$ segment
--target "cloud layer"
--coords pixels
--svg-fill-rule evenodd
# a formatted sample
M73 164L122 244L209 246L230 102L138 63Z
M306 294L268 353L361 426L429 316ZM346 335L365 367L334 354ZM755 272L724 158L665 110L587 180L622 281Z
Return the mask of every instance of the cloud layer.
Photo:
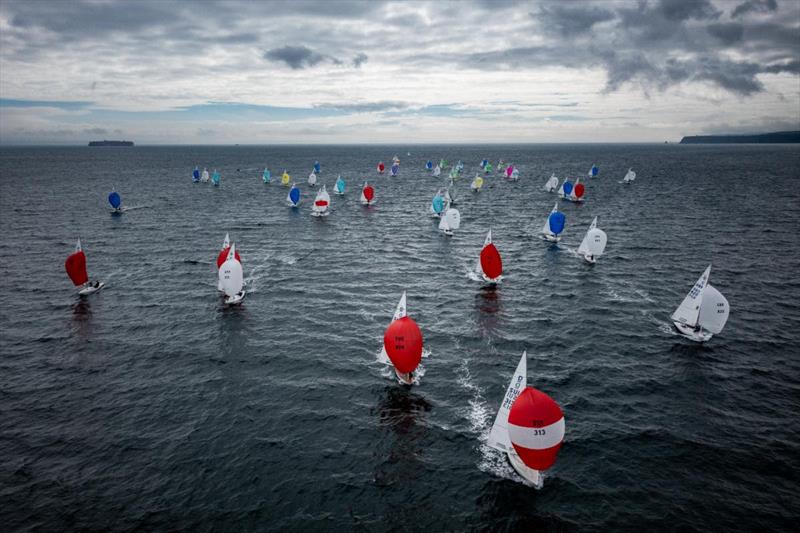
M752 129L800 123L800 4L789 0L656 0L558 3L554 2L487 1L429 2L294 1L290 2L127 0L115 2L5 0L0 8L0 142L81 142L91 132L118 131L141 142L270 142L290 136L297 142L366 141L549 141L660 140L722 127Z

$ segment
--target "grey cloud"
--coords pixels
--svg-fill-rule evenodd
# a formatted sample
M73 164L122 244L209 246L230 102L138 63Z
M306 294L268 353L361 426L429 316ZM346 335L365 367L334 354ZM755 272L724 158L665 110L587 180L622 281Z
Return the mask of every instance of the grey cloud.
M736 6L731 15L734 18L742 16L750 12L760 13L764 13L776 10L778 6L776 0L748 0Z
M269 50L264 53L264 58L270 60L284 63L291 68L296 70L314 66L328 58L329 56L320 54L305 46L292 46L289 45Z
M352 63L353 67L358 68L364 63L368 60L368 58L367 54L361 52L355 55L352 61Z
M732 45L741 41L744 33L744 28L742 24L736 23L717 23L708 25L707 31L713 36L720 40L724 44L728 46Z
M691 19L704 20L717 18L722 14L713 5L709 0L661 0L656 9L667 19L675 21L683 21Z
M105 135L109 133L109 131L104 128L95 127L91 128L87 128L82 131L87 134L98 135Z
M544 31L562 34L573 34L585 32L591 29L595 24L615 19L614 13L601 7L591 6L587 8L577 5L555 5L541 6L537 13L531 13L531 16L539 20Z

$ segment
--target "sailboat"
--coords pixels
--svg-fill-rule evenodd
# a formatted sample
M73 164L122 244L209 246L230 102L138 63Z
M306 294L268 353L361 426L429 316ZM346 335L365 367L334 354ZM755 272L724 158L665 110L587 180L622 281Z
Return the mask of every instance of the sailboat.
M512 172L510 178L513 181L518 181L519 179L519 169L515 167Z
M557 177L552 173L551 176L544 185L544 190L548 192L553 192L557 190L559 181Z
M271 174L270 170L266 167L265 167L263 172L262 177L264 183L267 184L271 182Z
M219 283L225 295L224 303L227 305L235 305L241 303L245 296L242 264L236 257L235 243L231 245L226 261L219 267L218 274Z
M490 447L507 454L510 464L523 479L525 483L537 489L542 489L544 478L542 473L554 464L565 434L565 423L563 413L557 403L548 395L532 387L527 387L527 353L523 352L517 367L504 396L489 435L487 443Z
M217 257L216 264L219 271L223 263L227 260L230 249L230 240L229 235L230 234L226 233L223 243L222 248ZM237 261L241 262L241 258L237 250L234 255L234 256ZM218 283L218 291L224 291L220 280Z
M595 217L581 243L577 251L588 263L595 264L597 259L603 254L607 243L607 236L605 232L597 227L597 217Z
M568 181L569 177L565 177L558 191L559 198L565 198L569 196L572 192L573 184Z
M316 186L317 177L316 173L313 171L309 174L308 179L308 183L310 187L312 187Z
M489 163L488 159L485 158L481 160L480 167L483 169L487 168L486 167Z
M422 359L423 341L421 332L415 321L407 315L406 300L406 292L404 291L393 316L392 321L385 331L382 351L380 357L381 362L393 365L396 377L401 384L412 385L414 381L414 373Z
M113 209L114 213L121 213L124 209L121 204L121 197L119 193L113 190L108 196L108 201Z
M399 169L399 164L400 163L396 162L392 165L390 172L391 177L395 177L398 175Z
M425 165L426 170L431 171L433 168L433 164L431 160L428 160Z
M361 194L360 201L362 205L371 205L375 202L374 193L374 188L365 181Z
M219 186L221 178L219 173L215 168L214 170L211 179L212 182L214 186Z
M445 199L441 189L433 196L431 207L431 212L432 216L437 218L441 217L446 207Z
M514 170L514 166L510 164L506 167L505 171L506 177L507 179L511 179Z
M593 177L597 176L599 172L599 169L594 163L587 173L588 177Z
M622 183L626 183L626 184L630 183L635 180L636 176L636 173L629 168L629 169L623 179Z
M86 258L82 248L80 239L78 239L74 252L68 256L65 262L65 269L69 277L75 286L79 287L78 294L81 296L87 296L102 289L105 285L103 282L96 281L92 283L89 282L86 265Z
M441 173L441 167L438 165L436 165L433 170L433 176L438 177Z
M329 215L330 197L326 189L326 186L323 184L321 189L317 193L312 209L312 216L320 217Z
M286 170L284 170L284 171L281 178L281 184L288 187L290 184L290 176Z
M577 177L575 183L571 188L570 194L565 198L576 203L583 202L584 200L585 187L580 181L580 177Z
M480 276L487 282L492 283L497 283L501 281L502 277L502 261L499 252L492 242L492 233L490 228L485 239L483 247L479 255L475 271Z
M443 231L446 236L453 236L455 230L459 229L460 225L460 212L454 208L448 208L440 218L439 229Z
M334 192L338 195L344 195L345 191L345 180L339 175L336 182L334 186Z
M728 319L730 310L728 301L720 292L708 283L710 275L711 265L709 265L679 306L671 316L675 328L684 336L696 342L708 342L714 334L721 333Z
M313 167L314 171L316 174L320 174L321 172L321 165L319 161L315 161Z
M200 181L200 173L198 167L197 168L196 166L192 172L192 181L196 183Z
M377 170L378 174L383 174L385 170L385 166L383 162L381 162L383 161L379 162L377 166Z
M471 188L474 192L478 192L482 188L484 181L484 179L480 176L476 174L475 178L472 180L471 184Z
M210 181L210 177L206 167L205 169L205 166L201 176L201 180L199 180L203 183L206 183Z
M541 232L543 239L549 242L559 242L561 238L560 235L564 228L566 218L564 214L558 211L558 205L557 202L545 222Z
M301 194L299 188L293 182L287 196L287 202L290 207L297 207L300 201Z
M484 170L484 174L487 175L491 174L493 171L493 167L491 163L489 162L487 162L483 169Z

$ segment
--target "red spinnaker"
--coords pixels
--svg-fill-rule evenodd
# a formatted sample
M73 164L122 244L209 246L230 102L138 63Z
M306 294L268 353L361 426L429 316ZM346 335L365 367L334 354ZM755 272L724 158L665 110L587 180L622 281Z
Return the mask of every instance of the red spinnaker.
M522 461L529 467L538 470L546 470L554 464L564 436L564 430L563 413L557 403L548 395L532 387L526 387L513 403L508 417L509 427L509 435L512 445Z
M225 247L219 254L217 260L217 264L218 270L222 264L226 261L231 247ZM235 259L241 263L241 259L238 250L234 253Z
M582 183L578 183L574 188L574 193L577 198L580 198L584 195L585 189L584 185Z
M482 249L480 253L480 258L481 268L487 277L493 279L499 277L502 273L502 261L499 253L493 243L490 243Z
M392 322L386 330L384 336L384 347L394 367L401 373L406 373L415 370L421 361L423 345L423 339L420 329L414 320L407 316Z
M86 258L84 252L81 250L69 255L65 262L65 268L68 275L74 284L76 286L83 285L88 281L88 277L86 267Z
M367 201L371 201L374 197L374 190L372 186L368 185L363 188L363 194Z

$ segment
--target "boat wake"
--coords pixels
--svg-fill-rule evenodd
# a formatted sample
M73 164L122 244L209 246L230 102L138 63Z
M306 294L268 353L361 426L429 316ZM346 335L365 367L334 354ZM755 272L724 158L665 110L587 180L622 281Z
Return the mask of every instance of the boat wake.
M466 415L470 426L470 431L478 436L480 458L477 465L479 470L498 477L515 481L519 481L512 468L506 459L505 455L487 445L487 441L491 430L491 424L492 410L484 398L481 388L473 382L467 360L463 359L457 371L457 381L471 396L468 401L469 408Z

